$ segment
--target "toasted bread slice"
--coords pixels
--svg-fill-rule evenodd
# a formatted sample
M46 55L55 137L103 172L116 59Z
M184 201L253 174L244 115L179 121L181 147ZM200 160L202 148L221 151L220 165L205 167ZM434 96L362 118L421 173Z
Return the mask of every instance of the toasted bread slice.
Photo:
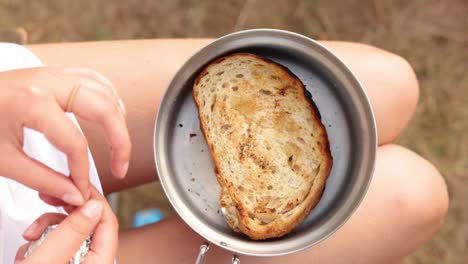
M225 218L231 228L257 240L283 236L299 225L321 198L325 183L330 171L332 163L326 131L321 122L319 113L301 81L284 67L255 55L244 53L237 53L219 59L208 65L194 81L193 96L198 108L201 126L215 164L215 173L221 188L220 205L225 208Z

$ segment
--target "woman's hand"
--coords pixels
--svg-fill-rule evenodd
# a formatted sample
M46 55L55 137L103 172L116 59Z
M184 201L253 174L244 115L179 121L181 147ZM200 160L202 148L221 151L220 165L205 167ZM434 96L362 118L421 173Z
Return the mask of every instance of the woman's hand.
M97 123L103 127L107 138L111 146L112 157L111 168L114 175L123 178L127 172L131 149L131 145L125 119L125 109L110 81L98 73L88 69L76 68L55 69L44 67L0 72L0 111L2 115L2 121L0 125L0 150L2 154L0 161L0 175L10 178L40 192L60 199L71 205L82 205L89 196L89 171L88 148L87 140L69 118L65 115L65 111L71 111L79 117ZM23 151L23 130L24 126L43 133L52 144L67 155L70 172L70 179L55 171L28 157Z
M24 256L31 243L24 244L18 251L15 261L15 263L43 263L60 264L67 263L71 259L88 236L93 232L92 242L84 260L83 264L113 264L118 244L118 222L110 207L102 195L92 188L91 195L91 199L82 206L72 211L69 216L63 214L53 213L48 213L43 215L39 218L24 232L23 237L29 241L34 241L38 239L48 226L55 224L59 224L54 230L49 233L43 243L38 247L26 258ZM68 210L73 209L68 206Z

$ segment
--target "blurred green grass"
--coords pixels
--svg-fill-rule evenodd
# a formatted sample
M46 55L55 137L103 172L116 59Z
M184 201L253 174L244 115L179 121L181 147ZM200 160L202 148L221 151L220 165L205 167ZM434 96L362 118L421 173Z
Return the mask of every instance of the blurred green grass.
M409 147L435 164L447 180L451 201L449 214L442 228L432 240L405 261L412 264L423 263L468 263L468 189L468 2L464 0L417 0L409 1L399 0L303 1L299 0L270 2L265 0L228 1L162 0L158 1L142 0L63 1L55 0L33 1L0 0L0 28L24 27L29 33L29 43L121 39L176 37L218 37L236 30L258 27L280 28L294 31L318 39L364 42L396 53L407 59L414 68L420 82L421 89L419 106L411 123L398 140L399 144ZM123 226L130 226L133 213L140 208L161 207L167 215L172 213L159 186L155 183L122 193L119 216Z

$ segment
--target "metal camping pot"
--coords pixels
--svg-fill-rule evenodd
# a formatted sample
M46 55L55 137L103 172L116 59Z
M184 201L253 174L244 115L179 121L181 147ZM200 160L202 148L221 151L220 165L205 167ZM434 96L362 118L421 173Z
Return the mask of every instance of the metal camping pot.
M377 146L376 125L368 98L359 81L340 59L324 46L309 38L292 32L270 29L254 29L229 34L214 41L193 55L180 69L173 78L161 102L155 127L154 150L156 164L161 183L170 202L181 218L195 231L208 241L234 253L258 256L275 256L293 253L315 245L332 234L345 223L359 205L365 194L370 183L373 171ZM197 109L192 97L193 80L207 64L219 57L228 54L241 51L260 55L287 67L303 82L310 93L321 115L321 119L327 131L333 160L333 166L327 181L323 195L319 203L302 223L290 233L284 237L262 241L255 241L242 234L233 232L225 222L219 203L219 187L214 174L214 167L207 145L200 129ZM202 262L209 245L201 245L200 254L196 263ZM240 259L235 255L232 263L240 263Z

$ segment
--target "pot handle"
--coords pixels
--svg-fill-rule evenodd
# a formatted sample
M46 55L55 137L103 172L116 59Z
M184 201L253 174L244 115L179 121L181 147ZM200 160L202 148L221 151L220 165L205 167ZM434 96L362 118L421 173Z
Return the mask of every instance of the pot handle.
M205 243L201 245L200 248L199 254L195 262L195 264L202 264L205 256L206 254L209 249L210 245L209 243ZM232 260L232 264L240 264L240 260L237 255L233 255Z

